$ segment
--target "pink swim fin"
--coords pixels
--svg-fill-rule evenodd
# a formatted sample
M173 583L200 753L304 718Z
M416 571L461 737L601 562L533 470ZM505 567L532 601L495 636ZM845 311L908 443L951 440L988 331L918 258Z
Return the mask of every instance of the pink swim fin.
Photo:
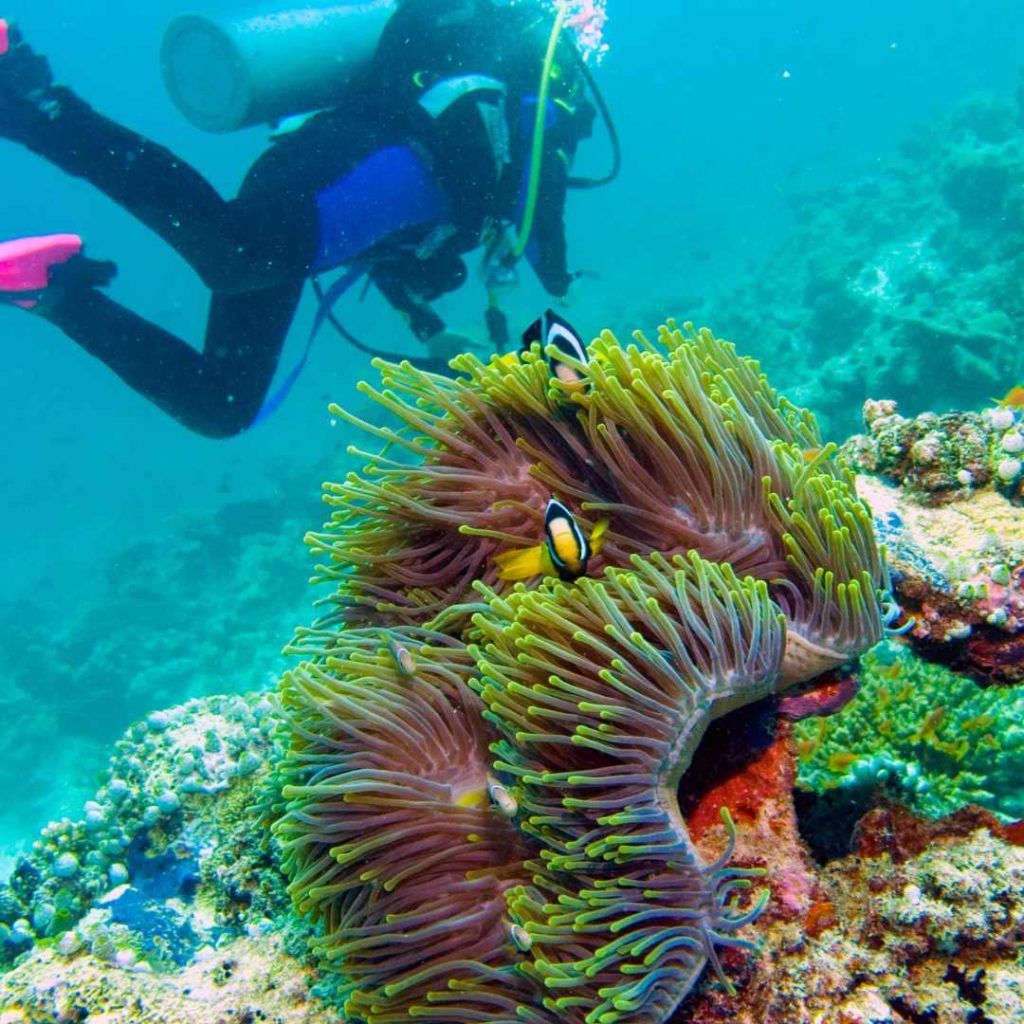
M73 234L55 234L46 236L22 238L0 243L0 300L10 302L23 308L30 308L36 305L40 294L48 286L50 269L81 253L83 245L82 238ZM25 293L23 298L18 297L19 293Z
M5 19L0 19L0 57L7 53L10 47L10 33L9 24Z

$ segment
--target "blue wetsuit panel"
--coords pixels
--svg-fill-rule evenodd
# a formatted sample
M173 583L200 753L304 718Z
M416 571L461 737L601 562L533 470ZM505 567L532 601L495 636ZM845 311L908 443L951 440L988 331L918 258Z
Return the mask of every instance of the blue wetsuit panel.
M312 272L319 273L351 261L395 232L445 219L448 212L447 199L421 158L412 149L396 146L383 149L368 157L342 178L317 193L319 232L317 252L311 268Z

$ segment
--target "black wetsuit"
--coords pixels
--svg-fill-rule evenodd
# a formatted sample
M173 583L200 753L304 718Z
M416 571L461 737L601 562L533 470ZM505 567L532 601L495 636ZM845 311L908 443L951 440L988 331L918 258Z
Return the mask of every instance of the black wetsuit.
M428 302L463 283L466 272L461 255L479 244L484 225L495 220L515 221L520 211L541 67L550 21L528 6L496 7L487 0L405 0L386 26L375 60L334 109L312 116L302 127L277 139L249 170L235 199L225 201L202 176L163 147L100 115L66 87L49 86L43 113L37 101L24 116L11 117L0 95L0 134L19 142L70 174L88 180L158 234L189 262L213 294L202 352L109 298L69 265L53 273L53 284L35 310L108 365L119 377L188 427L210 437L227 437L246 429L260 413L307 276L330 267L358 263L423 341L445 327ZM527 255L549 293L563 295L569 284L562 217L569 163L579 140L589 134L592 117L569 52L560 53L561 72L550 107L537 215ZM488 76L501 86L471 92L444 105L445 82L464 75ZM502 123L507 126L508 149L503 157L494 135ZM432 110L422 102L437 84L442 100ZM354 198L365 200L371 231L362 220ZM381 207L398 210L392 222L379 216ZM410 191L423 201L411 206Z

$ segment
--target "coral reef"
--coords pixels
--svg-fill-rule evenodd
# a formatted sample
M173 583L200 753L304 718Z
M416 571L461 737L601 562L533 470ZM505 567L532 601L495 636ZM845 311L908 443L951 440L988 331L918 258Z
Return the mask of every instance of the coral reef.
M1006 405L991 406L982 413L957 412L940 415L925 412L910 420L899 415L896 402L867 400L863 410L868 433L851 438L841 450L857 469L903 487L914 501L927 506L960 500L990 485L1014 505L1024 501L1024 469L1018 456L1024 449L1024 421L1019 408Z
M838 439L857 429L857 411L868 396L890 396L912 413L979 407L1024 379L1024 350L1020 330L1022 305L1020 255L1024 231L1024 201L1016 184L1024 175L1024 119L1020 115L1020 99L985 94L971 97L910 135L893 158L878 160L857 180L820 190L795 192L788 197L794 224L775 249L746 279L720 293L682 303L678 294L645 298L624 312L640 323L666 310L714 324L728 336L746 338L774 381L793 399L816 410L826 436Z
M1024 695L1019 688L984 687L979 684L1012 684L1024 679L1024 518L1017 504L1019 481L999 472L1000 463L1017 447L1020 410L1003 404L981 413L923 414L913 419L901 418L893 401L869 401L864 408L868 432L850 439L841 450L860 473L856 488L874 512L877 532L887 549L900 641L890 640L863 658L856 674L860 689L850 706L834 717L795 724L800 759L799 785L818 796L800 799L802 811L826 848L843 848L841 840L820 838L829 831L836 837L885 792L933 818L970 803L982 805L1007 822L1024 817L1018 778L1024 762L1024 731L1020 726ZM906 645L937 664L914 656Z
M879 637L885 577L865 508L808 415L779 399L753 364L709 333L669 326L653 344L638 334L627 348L607 332L591 345L582 389L552 379L540 348L488 363L462 356L455 380L383 364L384 389L364 389L399 421L397 428L362 426L385 442L363 471L324 488L332 520L308 541L326 560L316 576L333 587L320 621L298 633L293 650L306 659L281 682L289 748L279 768L278 837L295 904L323 929L313 944L325 966L340 972L345 1013L373 1024L417 1015L452 1021L665 1021L711 962L724 979L716 949L747 946L734 932L761 914L763 899L740 907L736 891L750 884L750 871L730 864L731 841L711 864L696 850L678 803L694 752L711 721L854 657ZM572 507L584 536L607 520L602 546L582 579L513 584L501 576L496 554L537 543L552 493Z
M739 832L735 858L764 867L774 897L757 924L757 954L725 949L722 964L740 988L731 996L712 975L701 980L674 1021L707 1024L729 1018L740 1024L799 1024L927 1021L1014 1024L1024 1012L1024 968L1019 953L1024 935L1024 835L975 809L928 823L897 807L879 807L860 820L851 856L818 868L794 842L785 729L773 740L757 707L749 706L713 722L694 762L694 772L718 775L713 766L729 751L728 780L689 804L686 818L704 856L711 860L725 849L728 831L715 819L722 801L736 806ZM117 1024L221 1024L225 1021L342 1024L337 994L303 955L309 932L289 911L273 842L263 851L254 839L253 807L262 805L265 767L210 793L186 793L173 819L148 828L150 846L173 845L185 834L198 838L198 880L192 897L171 894L178 883L153 889L153 878L142 883L161 919L187 917L200 940L185 963L140 955L145 935L110 919L122 886L112 886L78 923L60 936L24 944L15 965L0 977L0 1024L60 1024L85 1019ZM190 748L167 729L168 746L144 759L137 780L144 791L156 792L168 779L168 766ZM208 700L165 712L170 720L196 719L234 734L237 708L232 697L218 712ZM123 759L141 734L138 726L125 737L111 762L111 778L124 776ZM265 761L276 757L271 739L253 740ZM98 841L88 833L77 850L86 861ZM738 734L755 753L742 756L729 738ZM245 702L252 710L265 698L256 695Z
M905 614L909 637L919 651L993 682L1017 682L1024 678L1024 518L1020 506L1022 479L1018 465L1011 474L1005 465L1018 443L1024 444L1017 410L1005 406L988 409L984 414L956 413L938 417L927 413L910 421L899 416L892 402L869 402L865 410L870 433L852 438L843 447L844 454L865 474L858 478L858 491L874 510L878 534L887 547L895 596Z
M956 819L947 824L948 838L940 822L924 851L896 861L887 853L856 856L834 861L818 874L815 900L802 921L778 920L763 930L758 962L747 966L739 1000L708 987L687 1004L686 1024L709 1024L727 1019L743 1024L900 1024L908 1021L1013 1024L1024 1014L1024 965L1019 958L1024 929L1024 851L977 826L964 835Z
M13 641L1 646L0 665L5 683L0 701L0 744L6 752L0 768L0 788L18 790L19 798L0 807L0 838L32 835L50 818L71 812L93 792L111 746L129 723L156 708L178 704L190 697L272 684L286 665L279 652L291 635L297 616L307 608L307 574L295 558L294 539L304 529L301 482L290 482L279 499L229 503L215 515L196 520L167 519L149 541L126 547L97 572L90 594L68 594L59 602L42 599L52 591L52 581L44 581L31 597L11 597L0 605L0 627Z
M1006 822L1024 818L1024 795L1019 784L1024 762L1024 690L980 687L970 678L916 658L906 646L891 639L860 659L858 694L842 712L829 718L810 719L794 724L799 760L798 785L822 794L838 788L847 801L863 806L877 799L879 789L887 791L920 813L939 818L971 802L989 809ZM834 812L838 800L826 805Z
M60 821L45 829L30 854L19 861L9 884L0 889L3 976L0 980L0 1020L7 1024L56 1024L85 1019L127 1024L178 1024L182 1021L280 1021L284 1024L333 1024L342 1018L317 996L316 980L305 952L309 930L292 916L273 849L265 842L258 820L270 763L277 757L270 733L275 722L267 695L209 697L148 715L117 743L102 786L85 805L81 819Z
M238 865L262 856L253 840L249 806L256 780L266 774L271 756L269 736L274 720L267 697L223 697L192 701L171 710L153 712L118 742L103 784L77 820L65 818L46 827L28 855L17 862L8 885L0 886L0 961L8 962L37 941L57 940L64 949L87 945L96 953L102 949L109 959L129 954L156 967L185 964L211 936L211 925L199 911L196 895L210 875L219 874L218 890L227 892ZM268 906L274 895L239 885L234 900L249 914L261 901ZM218 929L240 912L231 900L220 899ZM213 796L224 797L216 806L216 821L208 816ZM168 900L178 909L168 912Z
M389 366L376 399L405 425L370 428L385 444L363 473L326 487L332 522L309 538L328 589L320 621L298 631L292 650L303 658L275 695L211 698L148 714L119 742L101 786L80 817L49 826L0 892L0 1024L64 1024L67 1020L381 1022L417 1014L438 1020L789 1022L1012 1022L1022 1013L1022 879L1019 688L976 686L891 639L864 658L854 699L847 666L806 687L797 684L860 653L879 636L885 573L876 554L865 496L891 550L899 601L911 612L915 583L955 596L964 615L1000 599L1015 629L1014 574L991 597L959 588L983 571L996 582L1018 543L1012 495L982 483L947 501L949 467L911 479L899 453L855 481L820 443L811 420L776 396L750 363L708 334L666 332L624 350L607 334L592 347L587 389L571 394L550 379L541 352L486 365L467 358L456 381ZM578 580L503 581L494 554L537 543L549 495L559 494L585 530L607 517L607 542ZM909 447L936 429L953 462L961 416L917 432ZM987 463L1010 428L978 418ZM970 801L989 807L926 822L891 799L934 817ZM845 448L858 461L884 452L868 438Z
M808 911L815 888L814 866L801 835L794 800L795 765L790 724L774 716L774 700L746 706L711 723L686 774L687 783L679 802L690 835L704 859L717 860L733 841L736 862L756 866L764 871L761 883L771 890L771 897L759 921L802 918ZM735 819L735 837L723 819L723 808Z
M345 1019L313 994L313 973L285 951L280 934L233 937L215 948L208 946L180 972L156 974L133 965L112 963L90 951L68 956L55 949L40 949L0 982L0 1024L65 1024L70 1021L101 1021L105 1024L218 1024L228 1021L244 1024L343 1024Z

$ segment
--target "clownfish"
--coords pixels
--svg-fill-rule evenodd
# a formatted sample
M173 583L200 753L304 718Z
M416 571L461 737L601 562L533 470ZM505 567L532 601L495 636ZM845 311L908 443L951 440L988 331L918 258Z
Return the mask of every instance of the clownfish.
M571 390L579 390L586 386L585 377L578 369L562 361L556 353L562 353L585 365L588 361L586 346L579 334L571 325L549 308L544 314L530 325L522 335L522 350L527 351L534 342L539 342L543 353L550 347L558 350L547 357L552 376Z
M604 535L610 522L606 519L600 520L595 526L588 540L583 533L569 509L553 497L547 503L544 522L545 542L533 547L500 553L494 558L499 570L499 578L505 580L521 580L540 575L556 575L564 581L571 582L585 574L590 557L601 550Z
M391 656L400 675L408 677L414 675L416 671L416 661L412 653L392 635L388 640L388 648Z

